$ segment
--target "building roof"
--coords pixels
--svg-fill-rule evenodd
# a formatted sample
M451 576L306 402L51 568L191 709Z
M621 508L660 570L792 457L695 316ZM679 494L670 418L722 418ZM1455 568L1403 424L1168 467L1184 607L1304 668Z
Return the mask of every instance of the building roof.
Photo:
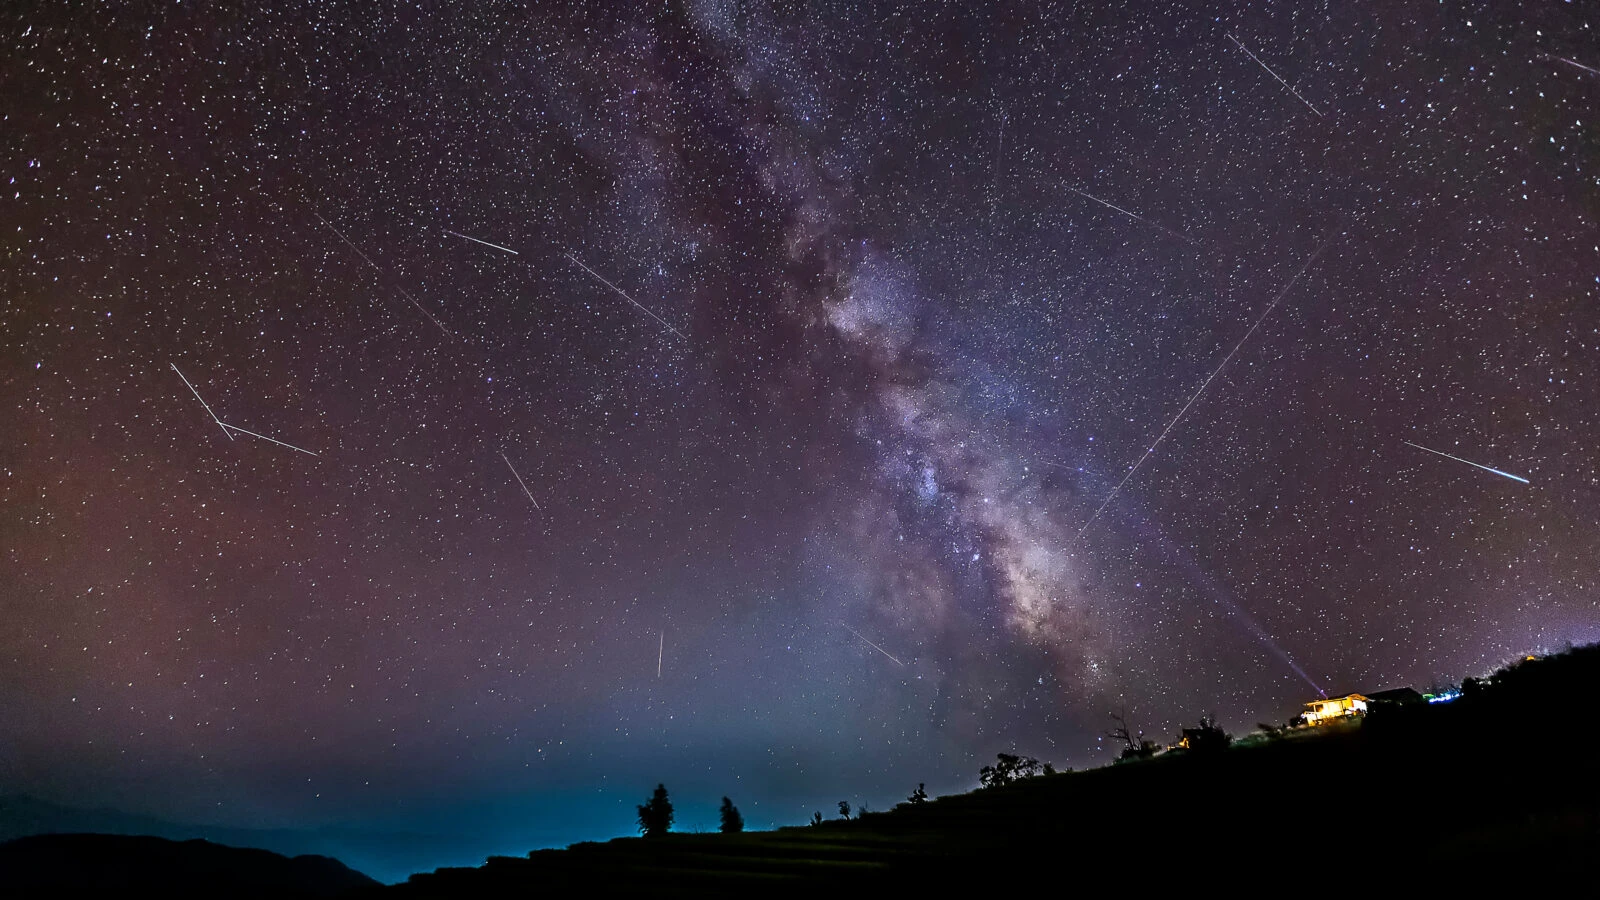
M1369 701L1384 703L1424 703L1424 696L1410 687L1400 687L1376 692L1365 695Z
M1351 693L1332 695L1304 703L1308 707L1326 703L1330 703L1353 699L1357 699L1366 700L1370 699L1370 695L1358 692L1351 692Z
M1354 700L1360 700L1369 703L1407 704L1425 702L1424 696L1410 687L1402 687L1373 692L1351 692L1343 694L1334 694L1305 703L1304 706L1309 709L1323 704Z

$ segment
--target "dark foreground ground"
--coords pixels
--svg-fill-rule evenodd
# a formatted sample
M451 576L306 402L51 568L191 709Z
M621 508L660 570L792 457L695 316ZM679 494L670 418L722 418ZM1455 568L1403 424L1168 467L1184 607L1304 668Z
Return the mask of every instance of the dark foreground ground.
M1595 895L1600 859L1600 662L1599 645L1509 667L1452 703L1378 710L1357 727L1317 729L1212 753L1180 753L1083 772L1044 776L844 822L737 835L670 835L655 839L630 838L490 859L483 867L438 870L386 888L326 857L288 857L203 842L93 835L40 836L0 845L0 896L337 896L371 898L610 897L967 896L1111 893L1119 897L1278 892L1389 896L1404 890L1423 896Z
M1600 647L1512 666L1453 703L1381 710L1358 728L1299 735L1208 755L1176 754L1089 771L1046 776L845 822L739 835L671 835L657 839L626 839L489 860L484 867L420 874L381 893L412 897L568 896L582 892L643 896L826 896L836 892L939 896L992 892L1113 890L1128 895L1167 889L1209 892L1275 890L1378 891L1401 886L1469 894L1507 891L1593 895L1600 863L1600 729L1593 709L1600 695Z
M202 840L175 841L157 837L95 834L51 834L21 838L0 844L0 897L191 897L248 898L287 897L333 898L380 886L377 882L329 857L308 855L288 857L265 850L225 846Z

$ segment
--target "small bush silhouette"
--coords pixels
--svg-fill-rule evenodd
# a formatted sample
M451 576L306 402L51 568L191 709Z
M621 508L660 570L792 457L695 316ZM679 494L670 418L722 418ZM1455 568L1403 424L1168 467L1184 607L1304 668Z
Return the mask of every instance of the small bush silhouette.
M723 833L738 833L744 831L744 821L740 813L729 798L724 796L720 809L720 823L719 830Z
M670 831L674 817L672 805L668 797L668 793L663 784L658 784L651 798L646 804L638 806L638 824L641 834L647 837L658 837Z
M925 783L919 783L917 789L907 798L907 802L911 804L921 804L926 802L928 798L925 789Z
M1040 774L1042 767L1041 763L1035 758L1013 754L999 753L995 765L983 767L980 771L980 785L986 788L997 787Z
M810 825L815 826L819 826L823 824L823 814L819 811L813 813L813 816Z
M838 810L840 818L847 821L851 819L851 804L847 801L841 800L838 804Z
M1181 746L1195 754L1210 754L1226 749L1233 743L1233 737L1218 725L1214 714L1207 716L1202 716L1197 727L1182 729Z

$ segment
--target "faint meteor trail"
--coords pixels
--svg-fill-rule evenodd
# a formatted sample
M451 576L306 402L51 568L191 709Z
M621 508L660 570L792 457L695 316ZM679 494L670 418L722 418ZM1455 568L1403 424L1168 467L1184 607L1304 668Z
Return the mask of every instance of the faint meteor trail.
M1409 446L1442 456L1455 461L1467 464L1491 473L1526 484L1532 484L1528 479L1446 453L1423 446L1407 440L1403 442Z
M500 452L503 460L536 510L542 510L524 481L502 449Z
M664 630L661 630L658 646L658 680L662 675L662 665L664 658Z
M384 270L380 267L357 246L351 241L328 220L313 210L317 218L370 266L379 273L381 279L385 275ZM392 286L447 337L455 337L452 333L408 292L397 283Z
M169 363L173 369L190 389L206 411L221 428L230 441L234 439L229 427L218 418L206 403L195 388L181 372L174 363Z
M586 265L573 254L567 253L566 258L595 278L640 310L682 339L687 340L687 336L650 310L635 300L620 288L606 279L597 272Z
M1577 62L1567 58L1550 55L1546 55L1546 59L1552 59L1566 64L1592 74L1600 75L1600 70Z
M464 234L457 232L447 228L442 228L446 233L514 255L520 255L518 251L513 250L507 247L486 241Z
M898 665L904 667L904 663L877 644L873 642L847 624L844 624L844 627L861 640L890 659Z
M1144 225L1158 229L1172 236L1191 244L1195 243L1194 239L1186 235L1146 219L1131 212L1069 185L1063 185L1067 190L1120 213Z
M1322 113L1279 76L1231 34L1225 35L1264 70L1273 77L1319 117L1323 117Z
M1003 157L1006 117L1002 108L999 120L997 144L992 170L990 193L990 219L992 220L996 212L999 196L1000 180Z
M1194 393L1178 413L1118 483L1073 539L1073 545L1077 542L1145 463L1217 376L1227 365L1331 242L1330 237L1311 255L1291 280L1287 283L1246 333Z
M213 420L223 429L224 433L230 440L234 439L233 432L237 432L255 437L313 456L319 456L319 454L305 449L222 421L206 403L195 388L177 367L174 363L169 363L173 369L185 383Z
M274 438L270 437L226 423L221 423L225 429L229 429L283 446L314 457L319 456L319 454Z

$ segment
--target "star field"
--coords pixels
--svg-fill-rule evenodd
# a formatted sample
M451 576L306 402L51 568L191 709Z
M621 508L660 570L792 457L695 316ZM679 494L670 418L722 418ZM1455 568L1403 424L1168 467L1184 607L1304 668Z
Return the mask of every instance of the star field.
M994 752L1016 748L1067 767L1103 763L1107 712L1125 708L1153 736L1214 710L1233 729L1289 718L1317 692L1453 682L1520 653L1599 639L1600 243L1600 35L1583 4L953 4L699 2L223 9L204 4L6 7L1 58L0 547L0 789L236 824L479 823L566 840L625 833L651 785L667 782L689 825L732 795L753 827L799 822L845 795L885 809L916 785L964 789ZM1526 478L1526 485L1406 445L1409 441Z

